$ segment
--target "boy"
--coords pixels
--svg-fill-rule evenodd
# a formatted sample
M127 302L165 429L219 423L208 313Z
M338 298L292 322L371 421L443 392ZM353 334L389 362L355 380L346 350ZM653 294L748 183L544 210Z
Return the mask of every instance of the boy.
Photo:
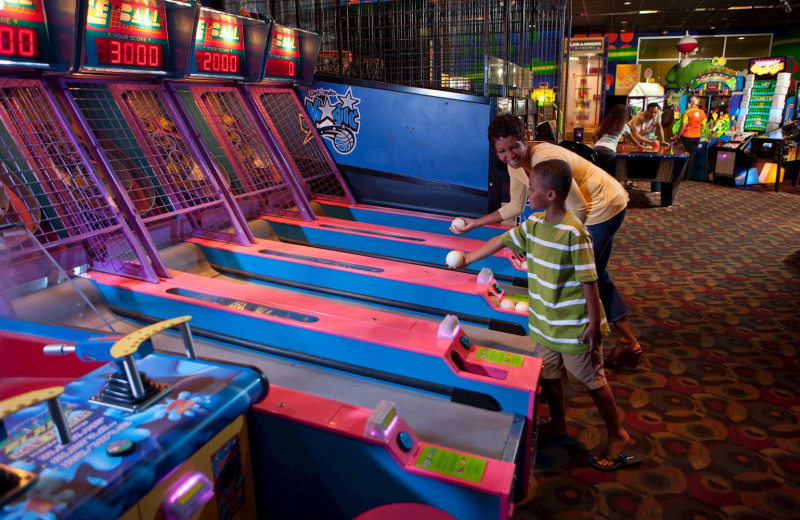
M527 221L500 236L490 240L473 252L462 255L461 268L496 252L506 246L516 253L526 255L530 304L529 313L529 334L536 344L533 355L543 359L542 388L550 409L552 422L544 433L563 436L567 434L562 377L565 369L573 389L588 391L606 426L608 434L607 444L600 455L591 457L590 465L599 470L608 471L640 464L641 458L621 453L630 438L619 419L613 394L605 379L602 363L602 336L609 331L599 297L591 238L581 221L564 207L572 182L572 173L566 161L554 159L538 162L530 176L528 194L530 208L545 208L532 214Z

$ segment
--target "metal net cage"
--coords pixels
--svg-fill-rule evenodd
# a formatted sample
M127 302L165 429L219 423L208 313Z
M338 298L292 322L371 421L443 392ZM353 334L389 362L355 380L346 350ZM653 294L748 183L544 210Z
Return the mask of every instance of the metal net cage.
M205 230L221 238L231 229L232 221L218 186L205 166L201 165L177 124L163 93L157 86L148 84L84 80L68 80L64 82L67 93L72 99L81 117L91 130L92 136L107 157L112 174L130 199L135 212L147 225L180 215L186 215L196 234L203 234L198 230Z
M555 0L488 2L484 0L393 0L380 2L360 0L265 0L254 4L243 0L227 0L226 9L236 12L245 4L250 5L282 24L322 33L322 46L316 69L317 73L404 85L482 95L516 95L527 97L542 84L558 86L562 64L564 35L567 31L565 13L567 6L564 0Z
M279 175L268 149L249 114L239 91L235 87L200 84L196 85L176 85L174 89L182 108L199 134L205 148L218 164L234 197L243 209L250 207L249 201L257 200L258 204L252 205L261 214L299 217L298 207L289 192L290 188Z
M148 268L143 266L143 257L117 211L112 207L110 195L106 192L101 177L88 159L88 155L64 122L54 100L40 80L2 79L0 83L0 225L13 224L26 228L43 247L68 262L67 269L87 264L96 269L148 278ZM25 245L32 243L8 239L3 242L4 249L24 253Z
M257 105L288 162L293 174L297 176L299 181L310 191L311 198L345 201L349 201L348 195L337 169L326 153L324 147L306 113L292 90L257 86L250 86L249 90L257 101Z

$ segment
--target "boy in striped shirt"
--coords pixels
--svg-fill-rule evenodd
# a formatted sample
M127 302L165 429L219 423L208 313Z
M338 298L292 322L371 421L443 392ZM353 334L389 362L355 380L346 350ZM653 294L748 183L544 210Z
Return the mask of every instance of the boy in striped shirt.
M599 297L591 236L578 218L566 209L565 200L572 184L572 174L567 162L555 159L538 162L530 176L528 194L530 207L538 209L522 224L487 242L476 250L462 256L461 268L497 252L505 246L526 257L529 293L529 333L535 344L534 355L543 359L542 388L550 409L551 423L540 432L558 436L567 436L562 377L565 371L572 387L577 390L588 391L607 428L608 438L605 448L600 455L591 457L590 464L596 469L606 471L639 464L642 459L622 452L630 437L619 419L613 394L604 376L602 360L602 337L609 329Z

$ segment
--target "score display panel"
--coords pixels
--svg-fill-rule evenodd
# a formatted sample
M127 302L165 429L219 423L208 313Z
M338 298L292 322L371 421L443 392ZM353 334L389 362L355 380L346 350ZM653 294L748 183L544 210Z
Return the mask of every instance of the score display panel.
M170 67L169 43L166 22L166 12L163 0L88 0L87 4L84 42L85 54L82 69L96 71L131 71L164 74Z
M274 23L270 37L268 47L263 78L270 79L292 81L299 79L301 72L299 36L295 30Z
M42 0L2 0L0 4L0 65L8 65L38 67L47 67L52 58L44 8Z
M198 77L216 77L242 80L246 78L245 69L246 59L244 40L244 28L242 23L237 17L216 12L212 13L201 10L195 38L194 51L190 68L190 75Z

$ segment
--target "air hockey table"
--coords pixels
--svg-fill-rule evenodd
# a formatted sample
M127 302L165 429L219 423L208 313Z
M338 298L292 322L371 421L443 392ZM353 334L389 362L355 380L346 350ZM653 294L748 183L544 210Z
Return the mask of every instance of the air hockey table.
M619 144L615 160L615 177L621 182L630 181L647 181L661 183L660 206L667 207L672 205L679 185L684 179L684 173L689 154L682 151L671 152L669 148L664 147L654 150L643 150L639 147L631 144Z

